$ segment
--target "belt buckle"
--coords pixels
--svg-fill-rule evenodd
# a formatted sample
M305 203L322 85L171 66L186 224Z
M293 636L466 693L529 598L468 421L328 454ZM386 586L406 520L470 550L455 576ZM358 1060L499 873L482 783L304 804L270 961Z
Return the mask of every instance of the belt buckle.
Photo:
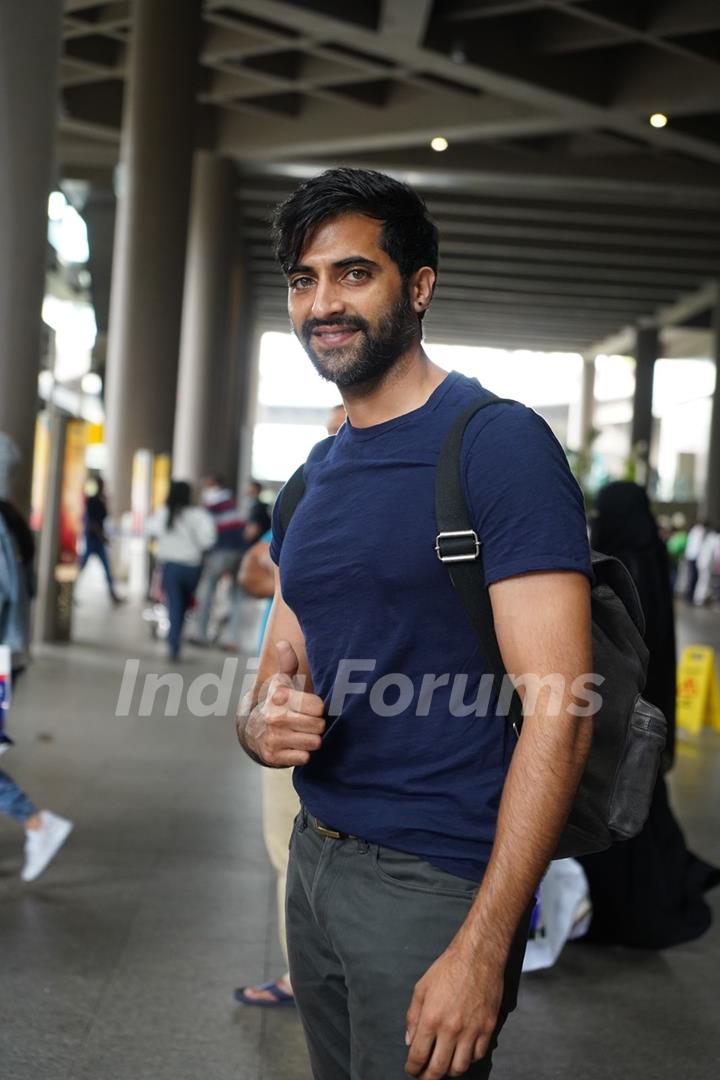
M326 837L338 840L342 839L342 834L338 831L325 826L316 819L314 819L313 822L315 830L320 834Z

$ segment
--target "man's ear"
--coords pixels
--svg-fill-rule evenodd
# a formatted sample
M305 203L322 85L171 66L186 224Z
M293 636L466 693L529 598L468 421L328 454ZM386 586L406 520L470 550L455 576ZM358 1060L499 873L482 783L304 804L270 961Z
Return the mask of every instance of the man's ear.
M425 311L431 303L436 281L436 275L432 268L425 266L414 272L410 279L410 298L414 310L419 314Z

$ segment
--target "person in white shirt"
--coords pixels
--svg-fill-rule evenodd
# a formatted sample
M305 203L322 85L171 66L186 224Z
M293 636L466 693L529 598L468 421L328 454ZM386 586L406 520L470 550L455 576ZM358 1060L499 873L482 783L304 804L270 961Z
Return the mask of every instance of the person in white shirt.
M709 525L704 536L697 558L697 581L693 598L695 606L703 606L713 598L713 579L720 563L720 531Z
M149 520L148 529L150 535L158 537L156 556L162 567L162 580L167 602L170 625L168 640L170 660L176 661L179 657L184 618L200 579L204 555L216 542L216 526L210 514L203 508L192 505L192 493L190 485L183 481L172 481L166 506L157 511Z
M698 583L698 559L708 529L707 522L699 521L690 529L684 554L687 570L687 583L685 595L688 603L693 603L695 591Z

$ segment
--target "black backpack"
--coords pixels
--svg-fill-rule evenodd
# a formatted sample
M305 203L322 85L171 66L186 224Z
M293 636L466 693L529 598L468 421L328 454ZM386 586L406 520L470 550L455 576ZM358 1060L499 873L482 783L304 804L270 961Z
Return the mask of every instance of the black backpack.
M592 630L594 672L603 677L600 709L593 715L593 738L590 753L555 858L575 857L603 850L616 841L638 835L647 818L666 740L667 723L661 711L641 698L647 674L648 652L643 639L644 618L637 591L629 572L619 560L593 551ZM481 646L488 668L494 675L496 695L501 691L506 675L494 629L491 603L483 574L482 541L473 529L463 492L460 469L461 445L466 426L479 410L494 404L510 402L490 394L473 403L453 424L440 451L436 472L435 505L438 530L435 548L439 559L445 564ZM304 466L300 467L282 489L279 511L283 535L304 492ZM513 693L507 718L519 738L522 725L522 706L517 693Z

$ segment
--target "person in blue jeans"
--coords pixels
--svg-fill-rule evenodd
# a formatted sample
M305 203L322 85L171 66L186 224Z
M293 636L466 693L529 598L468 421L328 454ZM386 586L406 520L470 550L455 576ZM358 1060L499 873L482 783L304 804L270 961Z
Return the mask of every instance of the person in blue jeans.
M10 692L28 661L28 648L30 604L34 589L34 568L35 546L33 535L23 516L12 503L0 498L0 643L3 653L0 669L4 677L0 681L0 756L14 744L5 731L5 721L9 711ZM46 810L39 810L28 796L8 774L0 770L0 813L6 814L23 826L26 834L25 861L21 876L27 882L35 880L44 870L66 840L72 828L72 823Z
M114 604L120 603L121 599L116 592L107 551L107 539L105 533L105 524L108 514L107 504L104 492L104 484L102 478L96 478L96 493L86 496L84 524L84 552L80 560L79 569L82 572L91 556L97 557L100 561L104 570L111 598Z
M39 810L29 797L8 774L0 769L0 813L6 814L24 827L26 836L25 849L25 859L21 875L23 881L30 882L39 877L60 849L72 830L73 823L47 810Z
M156 558L162 565L162 580L167 602L170 627L168 640L170 660L175 661L179 658L184 618L193 598L201 576L204 555L216 542L216 526L210 514L203 508L192 505L192 493L190 485L183 481L172 481L166 505L151 517L148 528L151 535L158 538Z

